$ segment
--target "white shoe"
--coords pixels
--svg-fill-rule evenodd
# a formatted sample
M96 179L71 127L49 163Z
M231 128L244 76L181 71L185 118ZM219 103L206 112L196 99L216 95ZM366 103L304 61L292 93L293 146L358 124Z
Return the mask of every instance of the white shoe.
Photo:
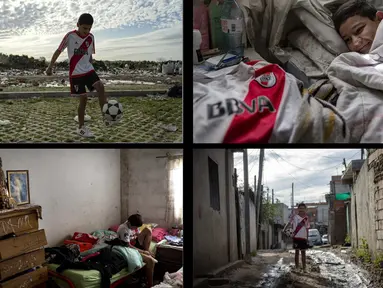
M77 128L77 132L80 136L88 138L93 138L94 136L90 129L88 127L84 126L80 127L82 128Z
M87 115L84 116L84 121L87 122L91 120L91 116ZM74 121L78 123L79 122L78 117L78 116L77 114L74 118Z

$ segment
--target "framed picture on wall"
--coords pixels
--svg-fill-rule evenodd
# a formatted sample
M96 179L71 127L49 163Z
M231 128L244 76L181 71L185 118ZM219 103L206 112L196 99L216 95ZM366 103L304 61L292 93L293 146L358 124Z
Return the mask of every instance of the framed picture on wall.
M6 171L7 175L7 178L8 188L10 195L17 203L17 205L29 204L30 202L29 179L29 177L28 170L8 170Z

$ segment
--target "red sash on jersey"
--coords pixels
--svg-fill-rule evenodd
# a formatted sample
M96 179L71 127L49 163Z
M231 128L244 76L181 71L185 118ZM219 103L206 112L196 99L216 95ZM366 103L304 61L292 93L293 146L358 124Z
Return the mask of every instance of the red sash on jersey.
M248 92L243 101L248 107L255 108L256 111L251 112L245 111L234 116L223 140L224 143L268 143L271 137L277 117L278 111L283 99L286 75L284 70L275 64L269 64L255 71L253 79L250 83L248 88ZM262 108L259 112L259 105L263 100L260 98L267 99L272 106L272 111L268 108ZM252 66L255 65L258 61L252 61L245 64Z
M304 217L300 223L299 222L293 234L293 236L294 238L296 234L300 231L303 226L305 226L306 223L305 223L307 219L307 217L305 217L305 219Z
M74 70L76 66L81 59L84 55L73 55L70 60L69 66L70 66L69 76L71 77ZM93 41L91 36L88 36L83 42L79 49L84 49L82 50L88 49L89 46L91 46Z

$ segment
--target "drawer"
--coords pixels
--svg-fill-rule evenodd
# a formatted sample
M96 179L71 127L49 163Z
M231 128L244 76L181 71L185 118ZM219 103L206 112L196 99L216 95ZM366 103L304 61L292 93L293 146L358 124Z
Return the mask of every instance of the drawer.
M43 247L43 246L47 245L47 242L44 229L38 231L26 234L0 241L0 261L3 260L21 255L38 249Z
M43 267L41 268L36 270L22 275L15 278L11 280L1 283L0 284L0 288L32 288L47 282L48 278L48 272L47 267Z
M14 213L7 215L0 215L0 237L7 234L14 233L17 235L23 234L29 232L38 231L38 216L36 212L28 211L22 212Z
M14 275L27 270L33 268L42 264L45 262L45 254L44 249L40 249L23 255L0 262L0 281L1 281Z

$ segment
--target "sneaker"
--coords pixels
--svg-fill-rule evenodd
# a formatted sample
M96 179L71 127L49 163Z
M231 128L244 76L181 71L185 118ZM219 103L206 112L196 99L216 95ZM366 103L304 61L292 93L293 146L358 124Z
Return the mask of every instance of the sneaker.
M87 122L91 120L91 116L87 115L84 116L84 121ZM74 121L78 123L79 122L78 117L78 116L77 114L74 118Z
M80 127L82 128L77 128L77 132L80 136L88 138L93 138L94 136L90 129L88 127L84 126Z

